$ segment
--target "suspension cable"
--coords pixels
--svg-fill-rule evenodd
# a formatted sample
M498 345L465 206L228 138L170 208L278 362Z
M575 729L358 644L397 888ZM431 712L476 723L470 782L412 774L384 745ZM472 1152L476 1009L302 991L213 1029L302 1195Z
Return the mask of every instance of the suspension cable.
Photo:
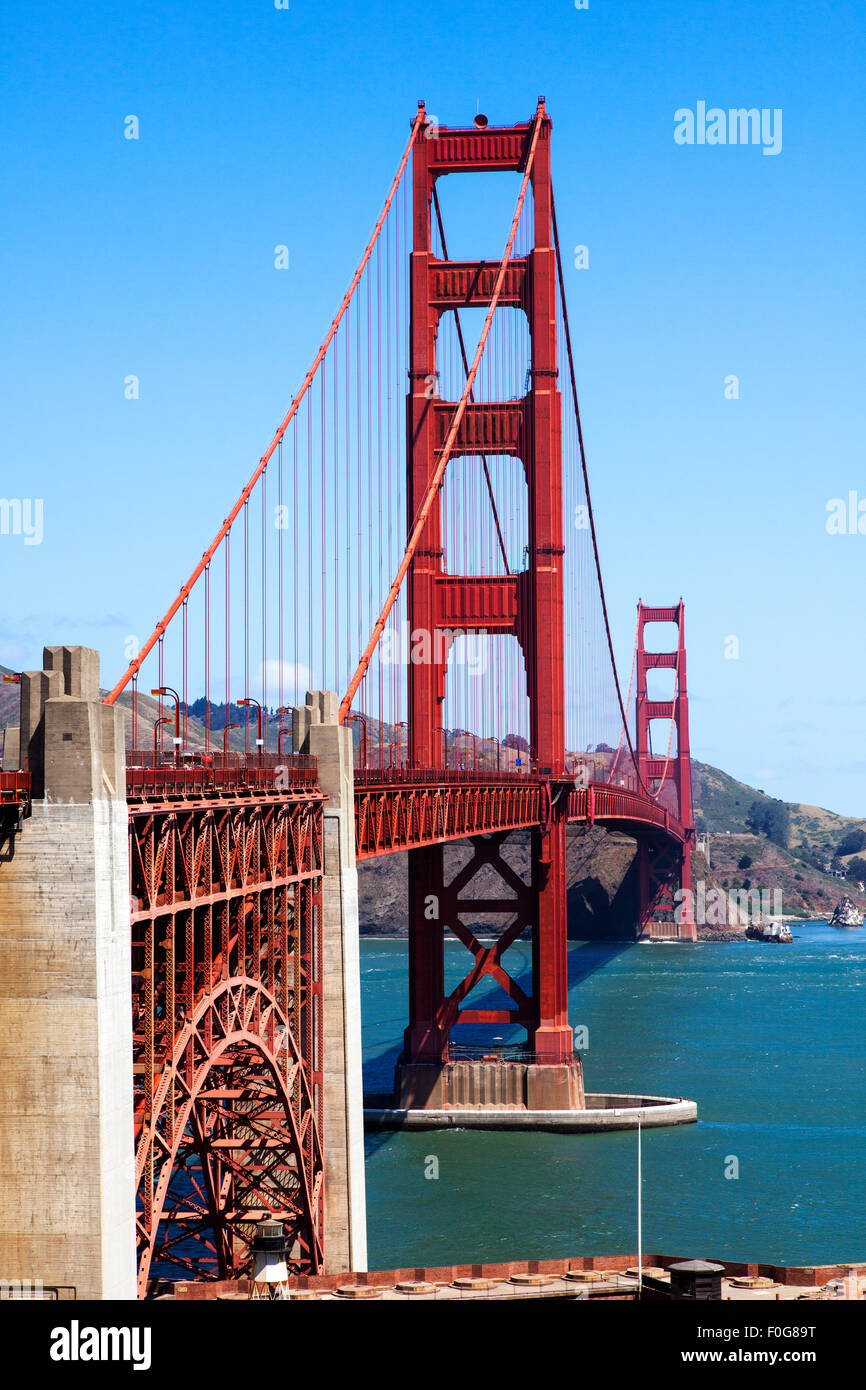
M553 191L551 186L551 212L559 282L573 402L576 420L578 441L587 500L587 506L597 577L608 646L622 722L638 780L646 793L650 795L644 783L628 729L626 711L624 707L613 647L602 575L595 523L589 487L588 473L578 400L570 329L565 294L563 270Z
M421 104L413 121L411 134L379 217L351 283L344 296L341 305L295 398L248 482L216 536L173 603L105 700L106 704L113 705L130 681L138 672L145 659L185 601L208 565L251 495L252 491L282 439L315 377L327 350L337 331L375 246L394 197L401 181L419 132L426 123L426 110Z
M498 272L488 311L470 371L441 453L411 531L404 556L393 581L384 605L339 709L339 722L343 723L351 707L353 698L369 666L371 658L395 602L427 521L432 504L440 489L446 468L462 421L464 417L490 331L517 233L541 128L541 107L536 115L522 183L508 241Z

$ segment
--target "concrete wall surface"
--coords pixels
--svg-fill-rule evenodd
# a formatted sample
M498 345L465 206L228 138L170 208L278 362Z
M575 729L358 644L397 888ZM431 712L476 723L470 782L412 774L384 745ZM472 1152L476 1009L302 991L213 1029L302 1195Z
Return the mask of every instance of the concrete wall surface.
M74 1286L79 1298L135 1298L135 1260L131 981L128 881L128 831L121 714L98 701L98 654L82 648L52 648L45 651L46 671L22 676L22 738L42 785L21 831L7 842L0 858L0 1277Z

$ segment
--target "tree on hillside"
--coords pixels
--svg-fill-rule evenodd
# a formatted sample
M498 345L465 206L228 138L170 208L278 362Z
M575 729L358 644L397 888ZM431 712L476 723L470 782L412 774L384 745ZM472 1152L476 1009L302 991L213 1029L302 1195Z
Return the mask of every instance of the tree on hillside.
M848 862L847 869L847 873L850 878L861 881L866 882L866 859L856 856Z
M750 806L746 816L746 825L756 833L762 833L763 807L758 801L753 801Z
M842 857L858 853L866 848L866 832L860 829L854 829L846 834L837 846L836 855Z
M756 801L752 802L747 817L747 823L750 828L783 848L787 848L790 837L790 811L786 804L778 800L771 800L763 804Z
M786 804L780 801L773 800L767 808L765 819L765 833L770 840L783 848L787 848L790 837L790 812Z
M743 854L739 860L737 865L738 869L744 870L749 868L753 862L752 857L747 854Z

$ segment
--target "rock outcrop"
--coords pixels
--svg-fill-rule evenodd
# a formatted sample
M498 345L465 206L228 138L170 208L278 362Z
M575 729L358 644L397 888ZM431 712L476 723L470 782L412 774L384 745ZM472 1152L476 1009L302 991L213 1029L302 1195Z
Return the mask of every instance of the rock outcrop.
M835 909L830 922L831 926L842 928L862 927L863 923L863 917L852 899L846 895L841 898Z

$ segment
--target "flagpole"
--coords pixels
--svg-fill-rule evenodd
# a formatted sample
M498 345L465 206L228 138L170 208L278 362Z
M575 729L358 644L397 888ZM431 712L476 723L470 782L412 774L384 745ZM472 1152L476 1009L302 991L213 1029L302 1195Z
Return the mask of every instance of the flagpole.
M638 1298L642 1297L642 1166L641 1143L641 1117L639 1113L637 1125L637 1228L638 1254Z

